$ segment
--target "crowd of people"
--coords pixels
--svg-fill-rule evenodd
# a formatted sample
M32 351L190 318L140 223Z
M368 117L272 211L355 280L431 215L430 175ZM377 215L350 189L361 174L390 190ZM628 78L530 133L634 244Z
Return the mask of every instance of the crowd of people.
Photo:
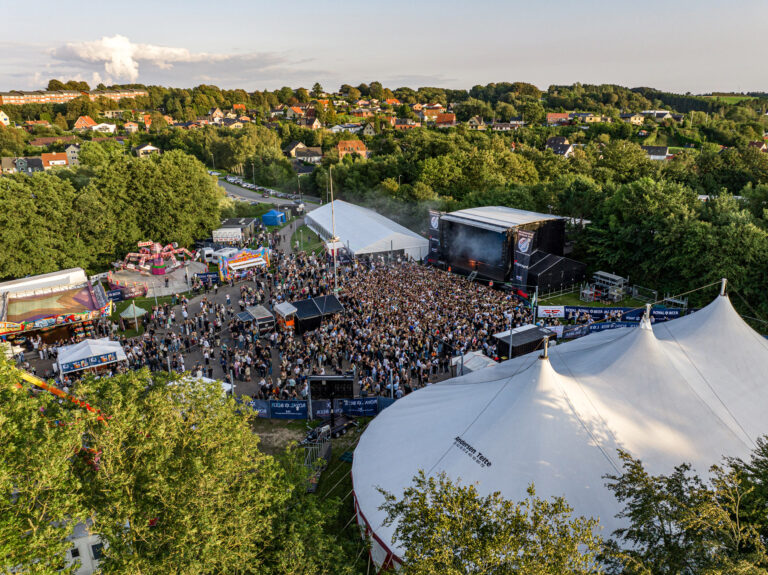
M307 377L311 375L334 373L356 373L362 396L382 395L399 397L427 384L449 377L451 356L478 350L495 359L497 355L495 333L533 322L530 309L511 293L468 281L466 278L412 261L379 259L355 260L335 264L327 257L280 250L279 238L265 238L273 247L272 265L230 284L198 283L196 292L175 296L172 301L158 305L140 319L143 334L133 337L114 335L121 343L128 359L124 365L108 367L110 373L123 369L166 370L235 383L239 390L260 399L306 398L308 391ZM237 313L257 304L272 309L280 303L333 294L336 285L343 312L323 317L318 327L307 330L274 329L266 333L257 321L242 321ZM102 324L98 330L106 336L117 329L116 325ZM62 385L72 385L68 377L58 376Z

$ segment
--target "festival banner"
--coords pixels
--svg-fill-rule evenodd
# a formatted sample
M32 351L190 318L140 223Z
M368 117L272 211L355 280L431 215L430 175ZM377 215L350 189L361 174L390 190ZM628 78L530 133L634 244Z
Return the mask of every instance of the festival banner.
M106 292L107 297L110 301L115 302L123 301L124 298L122 289L113 289Z
M565 306L551 306L539 305L537 313L538 317L565 318Z
M632 321L639 322L642 318L645 312L645 308L613 307L564 306L565 317L570 317L571 315L588 314L595 320L600 320L611 316L619 318L623 321ZM678 318L685 314L685 310L678 308L671 308L655 307L651 309L651 317L657 321L661 321Z
M341 404L341 412L346 415L362 417L375 416L378 412L378 401L376 397L365 397L367 398L344 399L340 400Z
M270 416L274 419L307 419L307 414L308 412L306 400L286 400L274 401L270 401Z
M521 286L526 286L528 281L528 270L530 265L531 255L534 250L533 243L534 245L535 232L528 230L518 230L517 233L514 254L514 262L513 273L515 282Z

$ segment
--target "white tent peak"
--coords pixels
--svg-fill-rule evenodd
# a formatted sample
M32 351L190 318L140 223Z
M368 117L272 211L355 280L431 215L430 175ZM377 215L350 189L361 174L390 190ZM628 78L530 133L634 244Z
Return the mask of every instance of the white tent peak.
M622 507L605 485L605 475L619 472L618 448L641 460L650 474L670 474L679 463L688 462L702 475L725 456L745 458L768 427L764 411L768 401L768 341L752 330L738 315L727 297L718 297L708 306L683 318L653 324L652 329L620 328L603 331L551 348L548 359L539 359L540 350L438 385L432 385L405 396L372 420L356 447L352 470L358 520L373 532L372 557L380 566L390 554L402 556L402 549L392 542L393 525L383 526L385 515L379 508L384 499L377 487L400 497L419 469L476 484L481 496L498 490L507 499L520 500L531 482L541 497L564 496L577 514L598 517L606 534L627 524L617 516Z

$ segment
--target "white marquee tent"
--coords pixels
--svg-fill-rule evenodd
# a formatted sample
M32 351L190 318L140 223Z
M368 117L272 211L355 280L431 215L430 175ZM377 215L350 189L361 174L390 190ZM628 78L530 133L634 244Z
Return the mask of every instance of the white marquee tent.
M670 473L676 465L688 461L702 475L725 455L744 457L754 448L757 437L768 432L765 408L768 404L768 341L756 333L739 317L726 296L721 296L698 312L679 319L653 325L643 320L641 327L606 330L550 349L548 360L536 352L414 392L384 411L368 426L355 451L352 473L358 521L372 537L372 555L378 566L396 563L404 550L392 542L393 526L382 526L385 514L377 508L384 502L377 486L399 496L420 468L432 475L443 471L466 484L476 483L481 495L499 491L510 500L524 499L527 486L533 481L540 497L564 496L578 514L600 518L603 536L624 525L616 516L621 507L605 485L604 475L620 473L619 448L642 460L650 474Z
M419 261L428 255L428 240L399 224L369 209L336 199L333 203L335 215L335 229L338 240L356 256L402 250L407 255ZM331 204L328 203L308 213L305 217L306 225L325 240L333 237L333 229Z

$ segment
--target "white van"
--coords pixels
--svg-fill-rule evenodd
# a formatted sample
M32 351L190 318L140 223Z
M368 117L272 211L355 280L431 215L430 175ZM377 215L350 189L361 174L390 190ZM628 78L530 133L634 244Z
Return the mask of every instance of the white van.
M221 261L229 258L236 254L239 250L235 248L223 248L214 252L213 257L213 262L219 265Z
M205 247L200 250L200 258L202 262L208 263L212 263L214 260L214 249L210 247Z

